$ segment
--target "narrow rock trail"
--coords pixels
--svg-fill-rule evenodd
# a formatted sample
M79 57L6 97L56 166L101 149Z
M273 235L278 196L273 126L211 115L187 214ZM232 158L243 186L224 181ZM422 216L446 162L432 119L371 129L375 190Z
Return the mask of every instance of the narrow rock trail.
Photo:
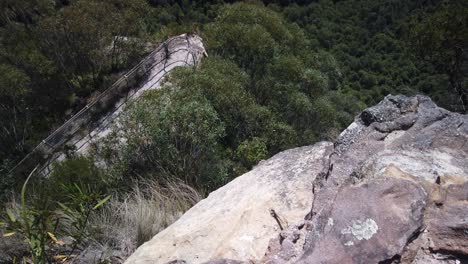
M152 61L144 68L148 69L145 77L135 89L131 89L128 94L116 103L115 110L111 111L104 115L98 123L99 125L87 135L74 143L78 153L86 153L90 144L108 134L112 129L110 125L115 122L129 100L139 98L146 90L156 89L160 87L162 79L173 69L180 66L195 66L199 64L203 55L206 54L201 38L195 35L189 36L185 34L171 38L161 45L148 57L143 61Z
M64 159L66 149L71 149L79 153L86 153L91 143L101 138L109 133L113 124L130 100L138 98L144 91L159 88L162 80L170 71L179 66L197 66L206 52L201 38L196 35L184 34L167 39L137 65L127 72L110 87L99 95L41 142L38 146L14 167L10 173L23 174L38 166L44 175L50 174L51 165L54 161Z

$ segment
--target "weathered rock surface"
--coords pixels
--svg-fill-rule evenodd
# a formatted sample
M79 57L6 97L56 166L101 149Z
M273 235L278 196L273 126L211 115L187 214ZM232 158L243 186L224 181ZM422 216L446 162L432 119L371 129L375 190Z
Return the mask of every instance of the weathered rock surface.
M319 188L314 198L313 217L301 251L289 258L281 258L289 248L281 248L275 252L268 252L267 262L332 263L449 263L465 261L463 254L468 256L468 184L468 116L451 113L438 107L428 97L387 96L381 103L363 111L347 129L340 135L330 159L330 167L326 178L319 178L313 183Z
M419 231L422 223L426 195L424 190L410 180L387 177L370 181L366 183L344 188L338 193L334 202L335 206L331 210L322 234L315 244L307 257L307 263L321 263L325 262L344 263L377 263L382 260L389 259L403 250L407 242L415 233ZM324 252L333 252L333 254L324 254Z
M273 235L280 231L279 225L271 215L272 208L279 217L280 224L285 227L289 223L293 223L304 217L310 209L312 192L312 183L315 177L328 165L324 157L328 157L333 148L333 144L325 142L311 146L294 149L283 152L260 164L251 171L239 177L211 194L188 211L176 222L143 245L128 259L126 263L136 264L145 263L164 263L178 259L183 260L187 263L202 263L209 260L219 258L226 258L212 263L239 263L225 259L250 260L259 259L263 256L270 240Z
M189 263L236 263L232 261L264 263L468 263L468 116L452 113L436 106L429 98L423 96L407 97L390 95L377 105L363 111L341 135L334 144L322 142L313 146L290 150L279 154L214 193L187 213L177 222L142 247L129 259L128 263L163 263L176 259L182 259ZM289 225L284 231L274 229L277 225L267 211L270 207L275 209L281 217L287 218ZM310 207L307 214L301 213L303 205Z

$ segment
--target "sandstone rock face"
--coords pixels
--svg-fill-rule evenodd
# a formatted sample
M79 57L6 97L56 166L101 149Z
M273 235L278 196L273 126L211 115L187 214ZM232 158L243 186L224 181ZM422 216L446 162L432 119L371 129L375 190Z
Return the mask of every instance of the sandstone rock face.
M251 171L239 177L211 194L188 211L176 222L139 248L126 262L130 264L157 263L164 263L175 260L180 260L175 263L202 263L209 260L219 258L234 259L244 261L258 259L263 256L270 240L280 229L279 225L271 215L271 208L275 211L282 226L294 223L303 218L311 208L312 184L315 177L328 165L325 158L331 153L334 146L330 143L321 143L313 146L299 148L286 151L276 155L267 161L263 161ZM212 263L240 263L232 260L219 260Z
M281 239L276 239L275 249L268 252L264 261L274 263L463 263L468 255L468 116L451 113L438 107L428 97L387 96L381 103L363 111L339 137L329 161L330 165L325 177L318 177L314 183L319 189L313 199L312 217L306 226L305 241L301 246L302 250L289 254L291 247L282 245Z
M429 98L423 96L407 97L390 95L377 105L363 111L339 137L335 143L322 142L315 145L286 151L260 164L252 171L240 177L212 194L193 208L178 221L139 249L126 263L163 263L177 259L186 263L236 263L240 262L271 263L468 263L468 116L452 113L436 106ZM275 209L280 216L287 219L287 228L278 231L276 221L267 213L270 208ZM304 211L302 206L310 207Z
M317 241L307 257L307 263L322 263L326 262L339 263L377 263L385 259L390 259L403 250L407 242L415 232L419 232L422 221L426 195L423 189L413 182L392 177L373 180L366 183L347 187L341 190L334 201L335 205L331 210L321 237ZM333 252L333 254L323 254L326 252Z

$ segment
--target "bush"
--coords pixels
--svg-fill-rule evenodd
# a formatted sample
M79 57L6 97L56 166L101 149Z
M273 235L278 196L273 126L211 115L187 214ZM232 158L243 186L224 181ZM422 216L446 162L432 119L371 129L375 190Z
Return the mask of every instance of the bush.
M54 163L53 166L52 173L47 181L50 188L50 192L54 198L57 190L67 188L76 185L82 188L91 188L92 191L97 192L102 192L106 190L106 175L102 169L98 168L90 157L82 156L73 156L63 161ZM60 196L55 200L61 201Z
M239 145L236 151L236 156L242 163L246 168L250 168L254 165L261 160L265 159L268 155L267 147L264 140L256 137L249 140L246 140Z
M41 207L36 207L34 203L27 203L26 194L28 183L33 175L35 174L35 170L33 170L26 179L21 190L20 203L11 203L12 206L4 208L6 212L3 216L2 226L7 233L3 233L2 237L9 237L17 234L22 237L27 245L30 259L35 264L42 264L48 262L48 255L46 249L47 244L56 237L53 233L53 223L58 219L57 216L49 206L49 202L42 200Z
M82 156L59 163L53 167L58 168L49 179L44 179L33 170L26 180L21 190L20 203L13 203L2 214L4 229L7 232L2 235L7 237L17 234L24 239L29 248L28 256L34 264L50 263L52 255L58 252L66 253L70 257L89 235L85 231L90 216L110 198L110 196L104 197L103 191L99 190L97 182L98 176L93 173L97 170L92 162ZM73 241L68 248L61 248L57 249L56 245L61 245L57 237L70 236ZM79 171L70 171L63 168L82 168L83 179ZM72 175L69 173L78 173ZM85 164L90 166L83 166Z
M279 14L261 5L245 3L234 3L236 4L224 6L215 22L207 25L205 31L207 45L211 52L232 60L249 73L255 75L262 75L266 64L273 59L274 55L278 52L286 50L290 51L303 48L305 40L301 34L300 30L292 25L287 23Z
M129 108L121 117L116 132L109 136L96 150L97 155L103 158L108 167L120 167L121 178L131 176L144 175L150 172L157 174L162 181L171 176L182 180L186 183L203 188L210 189L224 182L226 177L226 170L221 166L223 158L221 150L218 143L224 134L224 125L211 105L201 94L188 91L174 90L168 87L164 89L149 91ZM105 150L113 150L113 156L103 155L99 153L110 153ZM114 136L114 140L108 139Z

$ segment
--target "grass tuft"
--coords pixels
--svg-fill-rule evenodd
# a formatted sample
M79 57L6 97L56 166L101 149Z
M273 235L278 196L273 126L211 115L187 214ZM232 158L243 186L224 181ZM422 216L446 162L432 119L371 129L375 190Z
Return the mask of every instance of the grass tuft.
M148 240L174 222L187 210L203 198L201 194L191 187L179 181L166 181L162 183L155 180L144 179L135 182L131 192L121 199L112 199L102 207L100 211L91 218L89 227L93 229L90 233L94 234L94 238L102 248L112 248L120 252L119 257L125 259L141 245Z

